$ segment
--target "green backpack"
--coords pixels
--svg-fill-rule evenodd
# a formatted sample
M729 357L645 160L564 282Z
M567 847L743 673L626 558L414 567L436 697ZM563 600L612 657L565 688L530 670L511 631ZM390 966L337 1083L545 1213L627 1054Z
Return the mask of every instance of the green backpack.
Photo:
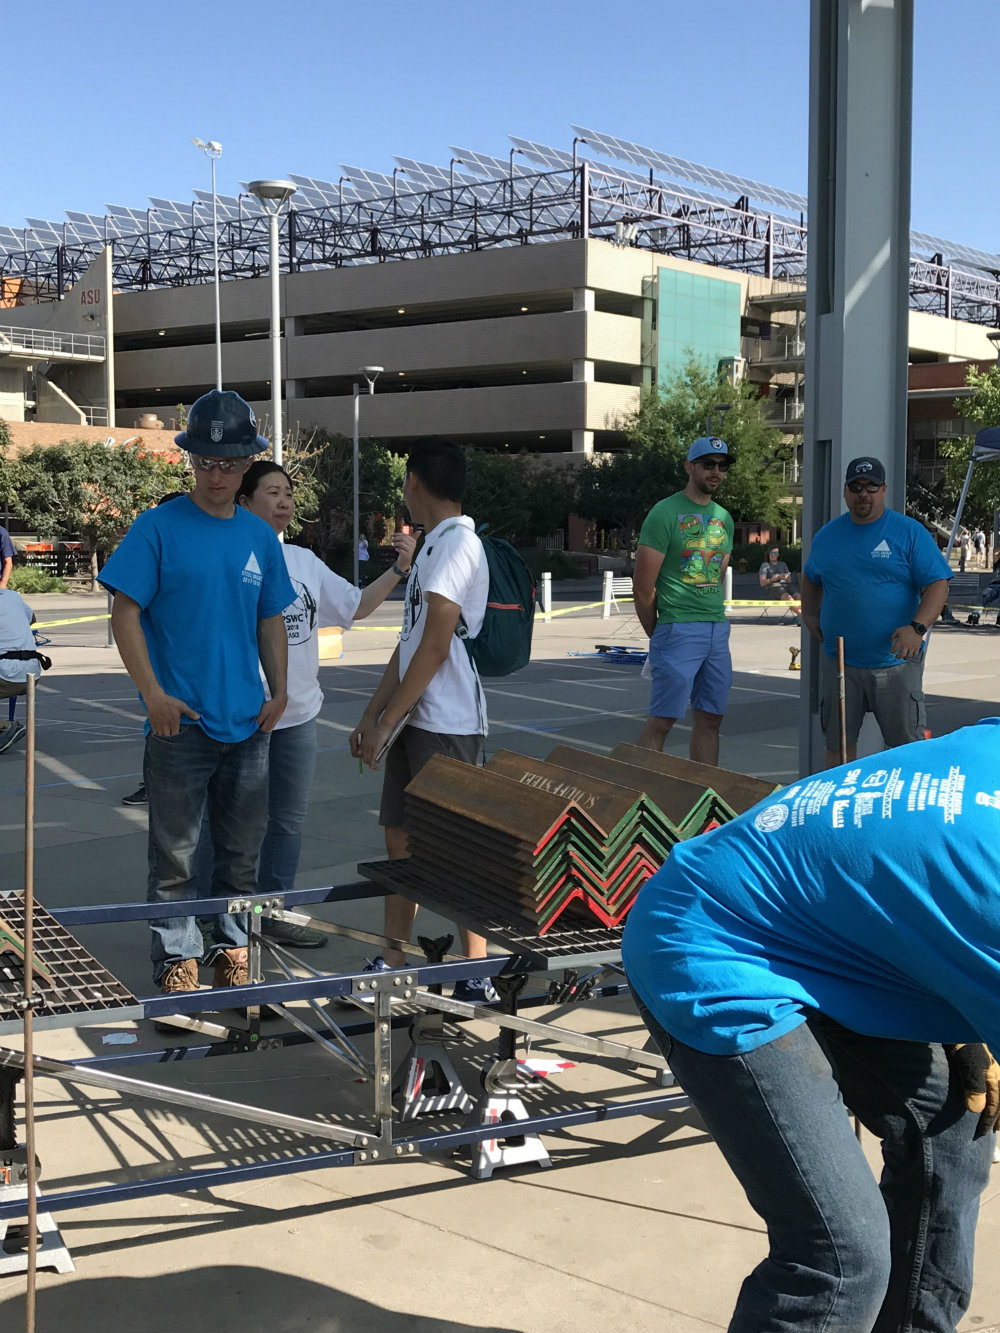
M508 541L479 533L488 564L489 584L486 610L481 630L472 638L461 615L455 632L461 638L480 677L504 677L524 667L530 658L536 596L535 582L524 560Z

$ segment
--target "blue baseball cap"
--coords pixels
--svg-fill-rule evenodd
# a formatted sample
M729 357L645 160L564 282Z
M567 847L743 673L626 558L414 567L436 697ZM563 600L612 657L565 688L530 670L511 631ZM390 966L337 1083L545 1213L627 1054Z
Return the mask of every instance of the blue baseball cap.
M687 461L696 461L708 455L723 456L729 456L729 451L726 442L717 436L704 436L696 439L689 448L687 455Z

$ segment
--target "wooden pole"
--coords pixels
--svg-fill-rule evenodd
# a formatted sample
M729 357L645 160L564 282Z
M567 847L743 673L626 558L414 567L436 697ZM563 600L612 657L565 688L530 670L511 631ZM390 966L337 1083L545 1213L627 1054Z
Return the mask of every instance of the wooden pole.
M840 762L845 765L847 761L846 722L846 674L844 650L844 640L841 636L836 639L837 649L838 695L839 725L839 739ZM862 1127L859 1118L854 1115L853 1120L856 1138L860 1143L862 1136Z
M27 1248L26 1333L35 1333L35 1319L37 1264L37 1183L35 1137L33 1062L33 998L34 986L33 965L34 951L33 928L35 742L35 677L29 670L26 682L25 818L24 945L24 1010L23 1014L24 1040L24 1094L28 1244Z
M840 745L840 762L843 764L847 762L846 724L846 679L844 649L844 641L842 637L836 639L837 647L838 695Z

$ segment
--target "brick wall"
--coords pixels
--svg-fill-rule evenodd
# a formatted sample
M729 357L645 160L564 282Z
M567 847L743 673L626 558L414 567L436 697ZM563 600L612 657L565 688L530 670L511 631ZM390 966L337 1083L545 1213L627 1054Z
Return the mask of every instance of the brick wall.
M13 444L13 455L38 445L44 446L57 444L64 441L84 440L90 442L103 442L110 437L118 444L141 437L146 446L157 451L176 452L173 430L138 430L134 426L113 428L70 425L59 423L23 422L9 422L9 428Z

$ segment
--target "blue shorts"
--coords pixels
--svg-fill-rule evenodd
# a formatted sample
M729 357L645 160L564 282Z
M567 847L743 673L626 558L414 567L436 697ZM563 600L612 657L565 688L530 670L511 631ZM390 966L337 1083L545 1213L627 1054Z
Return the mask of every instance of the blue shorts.
M649 657L652 679L649 716L676 719L685 716L689 700L692 708L719 715L725 714L732 678L732 665L729 647L730 625L728 621L666 623L657 626L650 642Z

